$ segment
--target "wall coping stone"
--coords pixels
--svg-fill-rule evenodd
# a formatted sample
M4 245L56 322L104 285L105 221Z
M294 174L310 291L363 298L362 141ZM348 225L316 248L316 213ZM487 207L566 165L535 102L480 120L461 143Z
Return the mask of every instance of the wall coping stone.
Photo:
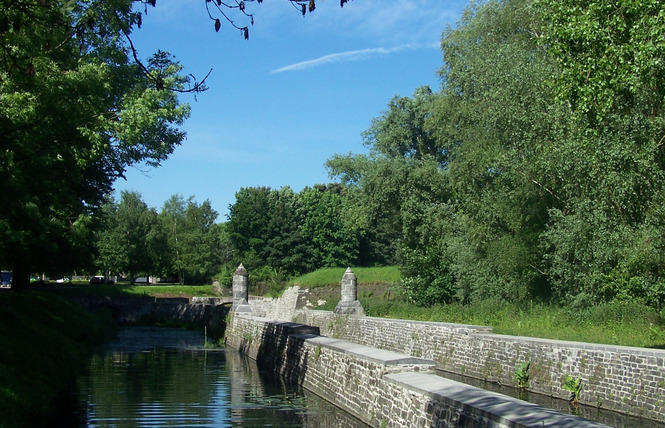
M424 373L402 372L401 373L387 374L383 377L388 382L398 386L417 391L435 400L450 403L456 406L463 406L475 413L510 427L531 427L592 428L609 427L603 424L576 416L566 414L531 403L490 391L485 390L435 375Z
M360 322L366 321L391 322L397 322L407 324L427 325L436 326L442 326L452 330L459 330L467 333L470 331L477 331L473 334L490 334L494 336L492 327L490 326L473 325L465 324L441 322L430 321L408 320L392 318L388 318L365 316L363 317L355 318ZM308 309L303 310L306 311L323 314L331 314L331 311ZM344 316L344 314L334 314L337 316Z
M569 341L523 336L518 336L495 334L477 334L491 339L506 340L520 342L543 343L563 348L571 348L601 351L607 351L621 353L624 351L626 355L632 355L639 354L649 356L665 358L665 349L635 347L615 345L601 344L586 342Z
M434 369L435 363L433 360L423 359L391 351L382 350L377 348L361 345L348 341L321 336L301 335L294 335L294 337L303 339L310 344L323 347L350 355L363 358L384 365L400 365L404 364L415 365L425 365L429 369Z
M270 320L266 318L254 318L257 319L268 324L272 324L278 327L284 331L286 335L297 335L301 334L310 335L319 335L320 331L319 327L296 323L284 321L280 321Z

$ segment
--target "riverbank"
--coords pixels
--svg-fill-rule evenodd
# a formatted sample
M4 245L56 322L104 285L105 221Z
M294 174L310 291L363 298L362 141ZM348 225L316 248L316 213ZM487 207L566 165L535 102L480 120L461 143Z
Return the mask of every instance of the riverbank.
M3 290L0 294L0 428L28 426L32 427L47 426L60 417L57 412L65 405L60 401L67 398L75 386L76 377L84 368L91 348L108 340L115 333L115 325L109 312L89 313L52 293L26 292L15 293Z

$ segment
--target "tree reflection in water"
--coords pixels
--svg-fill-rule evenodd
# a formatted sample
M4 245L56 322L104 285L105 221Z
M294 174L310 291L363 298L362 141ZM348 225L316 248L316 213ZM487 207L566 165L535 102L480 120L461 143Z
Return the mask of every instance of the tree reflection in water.
M304 391L295 384L285 381L271 372L259 369L254 361L232 349L220 350L202 350L203 336L195 332L169 329L131 328L122 331L117 340L91 358L89 372L80 379L81 426L181 426L222 427L362 427L366 425L315 395Z

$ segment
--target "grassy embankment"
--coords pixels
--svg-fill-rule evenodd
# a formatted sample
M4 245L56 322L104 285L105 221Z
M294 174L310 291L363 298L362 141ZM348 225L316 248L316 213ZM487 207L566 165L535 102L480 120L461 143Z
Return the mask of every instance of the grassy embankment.
M113 333L114 325L109 314L92 315L51 293L22 292L18 293L3 290L0 294L0 381L0 427L37 426L53 426L60 416L58 410L68 408L66 400L75 386L76 376L85 366L91 347L108 339Z
M423 308L410 303L399 287L399 272L396 267L382 268L352 269L358 278L358 298L369 316L493 326L495 334L503 334L629 346L665 348L665 310L658 311L635 302L615 302L585 309L577 309L541 303L529 302L521 304L492 300L469 305L450 304ZM291 283L310 288L310 300L314 306L324 310L333 310L340 298L340 281L345 269L324 269L296 278Z

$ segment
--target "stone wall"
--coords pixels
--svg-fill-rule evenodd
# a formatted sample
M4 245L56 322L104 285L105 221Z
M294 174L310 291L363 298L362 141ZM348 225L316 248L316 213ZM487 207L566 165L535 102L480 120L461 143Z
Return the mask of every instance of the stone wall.
M230 319L226 335L227 345L240 350L264 365L272 368L284 376L295 380L305 388L317 394L373 427L539 427L546 426L569 427L600 427L604 425L563 414L512 398L483 390L434 375L430 370L435 367L433 361L319 335L321 328L283 321L273 321L244 314L236 314Z
M225 320L231 306L219 304L221 302L211 302L190 303L189 298L158 298L146 296L118 296L114 297L74 296L69 298L72 302L86 310L93 312L101 310L109 310L115 321L122 325L162 323L171 321L208 327L207 328L208 335L212 337L220 337L224 334Z
M484 327L338 315L324 311L304 310L298 312L293 321L319 327L322 335L346 340L365 345L433 360L438 369L508 385L514 385L513 377L516 369L522 362L531 361L531 391L566 399L570 394L561 387L564 375L580 377L584 383L579 402L665 422L665 350L660 350L592 344L500 335L493 335L490 327Z

